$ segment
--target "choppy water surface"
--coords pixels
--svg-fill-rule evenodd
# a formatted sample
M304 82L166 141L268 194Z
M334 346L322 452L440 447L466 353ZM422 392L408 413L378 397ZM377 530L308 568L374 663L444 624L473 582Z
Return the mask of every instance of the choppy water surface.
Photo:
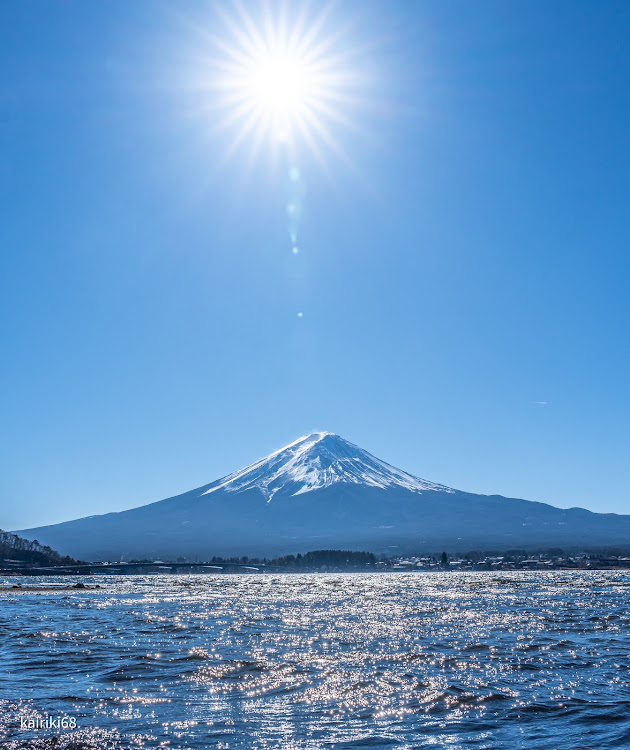
M630 748L630 646L629 575L625 573L546 572L505 574L500 577L488 573L151 576L100 577L101 590L0 594L0 743L3 748L248 748L432 748L589 749ZM76 718L77 729L22 730L20 720L62 716Z

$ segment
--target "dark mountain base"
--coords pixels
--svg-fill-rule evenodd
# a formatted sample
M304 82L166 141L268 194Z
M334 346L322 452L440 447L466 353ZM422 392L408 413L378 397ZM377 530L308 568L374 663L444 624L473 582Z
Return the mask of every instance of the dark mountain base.
M237 493L222 491L205 495L204 488L140 508L20 532L74 556L91 560L152 559L173 560L182 557L192 561L234 556L275 557L306 552L314 548L363 550L390 555L447 549L455 553L476 549L538 549L542 547L588 548L630 545L630 517L592 513L581 509L560 510L549 505L498 496L484 496L459 492L411 491L338 484L295 496L278 492L270 503L258 489Z

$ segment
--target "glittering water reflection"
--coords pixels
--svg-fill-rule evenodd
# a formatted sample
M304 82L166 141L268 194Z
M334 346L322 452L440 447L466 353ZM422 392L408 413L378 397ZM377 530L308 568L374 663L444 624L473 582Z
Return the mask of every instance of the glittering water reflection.
M100 591L0 594L0 625L6 637L0 646L0 667L2 671L0 740L7 748L47 746L50 734L20 731L18 717L35 714L76 716L81 733L57 732L61 747L151 747L190 748L362 748L559 748L630 747L628 613L629 576L623 572L573 573L517 573L497 579L490 574L264 575L229 575L99 578Z

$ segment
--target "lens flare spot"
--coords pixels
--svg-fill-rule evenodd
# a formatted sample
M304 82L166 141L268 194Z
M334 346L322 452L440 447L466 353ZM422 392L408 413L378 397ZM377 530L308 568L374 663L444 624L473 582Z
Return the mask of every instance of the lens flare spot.
M297 317L299 318L303 318L303 314L304 315L302 311L301 311L297 313Z

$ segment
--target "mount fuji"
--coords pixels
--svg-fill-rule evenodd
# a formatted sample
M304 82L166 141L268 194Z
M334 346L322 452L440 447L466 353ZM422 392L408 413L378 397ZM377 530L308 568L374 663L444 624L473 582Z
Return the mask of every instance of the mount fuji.
M554 546L587 547L630 544L630 516L599 514L578 508L564 510L539 502L467 493L416 477L388 464L337 435L319 431L299 439L239 471L189 492L130 510L106 514L17 532L76 558L91 560L128 560L132 558L206 560L214 556L274 556L317 549L354 549L392 554L439 550L462 551L491 547L499 549Z

